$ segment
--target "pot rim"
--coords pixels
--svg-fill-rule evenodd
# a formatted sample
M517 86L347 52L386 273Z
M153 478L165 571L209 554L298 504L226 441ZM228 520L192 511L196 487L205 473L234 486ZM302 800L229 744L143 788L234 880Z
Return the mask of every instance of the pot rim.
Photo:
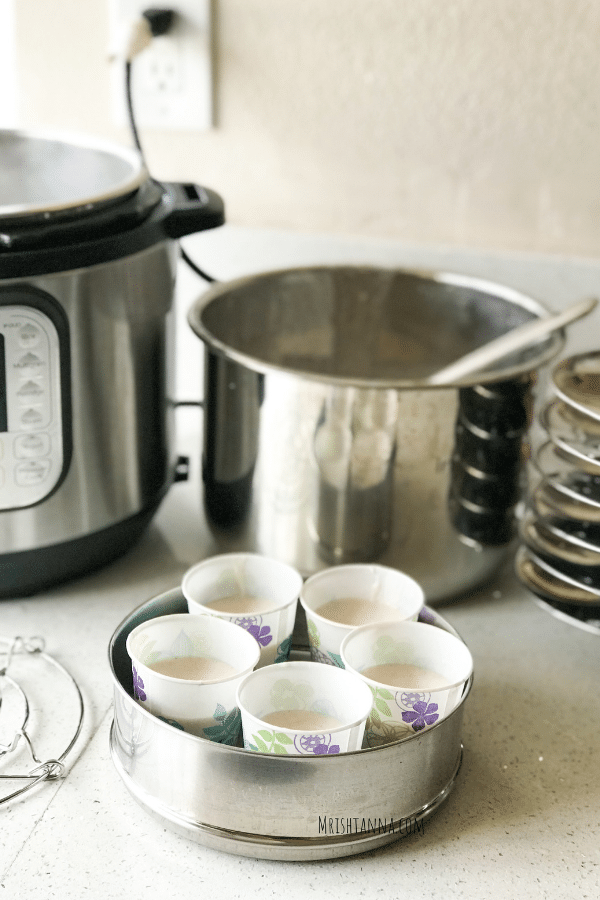
M335 265L312 265L288 267L255 273L211 286L197 300L188 311L188 323L193 331L212 352L258 373L276 372L331 386L383 389L452 390L457 388L509 380L531 373L557 356L565 342L565 329L560 329L546 338L538 355L520 364L502 368L499 365L447 385L433 385L422 379L352 377L317 373L264 361L232 347L211 333L202 320L203 311L220 297L263 279L294 274L342 270L360 273L380 271L409 275L443 284L464 287L491 293L528 311L539 318L546 318L552 313L540 302L513 288L485 279L453 272L391 266L341 264Z
M0 219L32 217L50 215L67 211L75 212L80 208L88 214L90 209L123 199L134 192L150 177L140 153L136 150L110 141L76 132L39 129L13 129L5 128L0 130L0 148L9 140L60 144L67 148L104 154L118 159L126 165L127 172L117 179L113 185L101 191L67 199L63 201L11 203L0 205Z

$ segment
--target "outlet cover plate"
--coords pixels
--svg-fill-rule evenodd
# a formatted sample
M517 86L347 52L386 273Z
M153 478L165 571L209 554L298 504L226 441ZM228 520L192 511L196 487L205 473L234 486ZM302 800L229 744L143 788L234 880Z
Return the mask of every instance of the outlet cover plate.
M207 131L213 127L213 85L211 0L174 0L163 7L174 10L175 16L172 28L166 35L157 37L133 59L131 80L134 114L138 128L148 127L161 130ZM124 38L130 25L146 9L153 5L146 0L109 0L111 76L115 122L123 127L127 122L125 83L125 64L122 52Z

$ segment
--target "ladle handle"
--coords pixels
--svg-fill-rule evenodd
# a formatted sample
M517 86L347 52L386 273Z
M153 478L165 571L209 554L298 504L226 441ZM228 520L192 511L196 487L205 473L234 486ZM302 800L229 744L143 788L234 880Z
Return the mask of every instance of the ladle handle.
M590 313L596 306L598 302L596 298L589 298L578 302L559 313L531 321L510 331L496 339L480 347L427 378L427 383L431 385L451 385L462 379L485 369L495 362L537 341L553 332Z

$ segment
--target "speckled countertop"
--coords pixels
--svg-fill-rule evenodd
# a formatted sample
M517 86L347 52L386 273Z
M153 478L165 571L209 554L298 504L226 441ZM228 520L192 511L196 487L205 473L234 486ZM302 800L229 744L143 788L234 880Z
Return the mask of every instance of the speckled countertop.
M0 606L0 636L43 635L48 650L67 667L80 683L86 710L82 734L67 761L66 776L0 808L0 897L50 900L217 896L226 898L334 896L460 898L598 898L600 889L600 780L596 766L600 744L600 637L550 616L515 579L510 559L492 584L439 610L467 641L475 660L475 683L465 708L463 764L449 801L417 832L374 852L339 860L306 863L261 861L210 850L164 828L131 798L109 759L109 730L112 719L112 686L107 657L108 642L117 625L136 605L178 584L186 567L211 551L200 515L198 412L186 406L178 411L178 442L192 460L192 480L173 485L148 531L127 555L90 576L28 599L4 600ZM222 280L249 271L296 264L347 261L451 269L499 281L527 292L555 309L582 296L600 292L600 264L593 261L502 255L273 232L253 232L228 227L187 241L197 260ZM178 289L179 335L177 387L181 399L200 394L196 339L187 333L183 312L200 288L188 272L182 272ZM73 710L66 685L32 713L32 729L44 723L41 754L58 754ZM600 345L600 328L596 319L572 327L567 351ZM12 783L0 782L4 795ZM9 771L3 758L0 773Z

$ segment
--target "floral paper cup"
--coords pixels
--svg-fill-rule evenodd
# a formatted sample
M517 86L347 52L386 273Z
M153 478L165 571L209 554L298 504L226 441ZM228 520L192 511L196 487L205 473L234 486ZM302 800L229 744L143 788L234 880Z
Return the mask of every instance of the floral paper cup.
M261 646L259 667L288 660L298 598L303 578L294 568L282 562L255 553L230 553L209 558L192 567L183 577L182 590L191 614L206 614L230 621L249 632Z
M346 670L359 676L372 691L372 709L367 723L365 739L366 746L374 746L405 738L431 727L444 718L456 707L473 670L473 661L470 651L461 640L443 629L425 623L412 621L369 625L357 628L342 641L341 654Z
M327 756L361 749L366 721L372 705L371 692L365 683L353 673L304 661L294 661L259 669L245 678L238 688L237 702L241 712L245 748L257 752L280 755Z
M306 615L311 657L315 661L344 668L340 652L342 640L356 627L370 622L416 620L424 602L424 593L419 584L406 574L385 566L366 564L350 564L328 568L309 577L304 584L300 596L300 601Z
M240 728L240 716L236 701L237 686L258 663L260 652L256 641L247 633L228 622L208 616L192 616L185 613L158 617L142 623L129 634L126 645L132 664L134 697L142 707L176 728L219 743L237 744Z

